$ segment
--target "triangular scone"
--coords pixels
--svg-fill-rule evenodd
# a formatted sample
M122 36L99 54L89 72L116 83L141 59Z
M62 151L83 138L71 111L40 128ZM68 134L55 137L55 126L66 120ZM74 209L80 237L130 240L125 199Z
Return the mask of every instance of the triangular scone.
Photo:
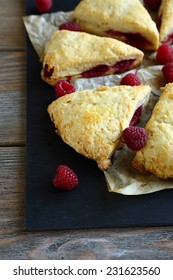
M148 171L152 173L158 177L165 179L170 177L173 178L173 83L168 84L162 89L163 91L157 103L154 108L152 115L146 126L146 129L148 134L148 138L145 146L141 150L137 152L132 164L135 168L142 172Z
M146 104L150 96L151 88L146 85L142 85L138 86L116 86L112 87L104 86L94 89L78 91L61 97L50 104L48 108L48 112L51 119L54 123L57 134L59 134L63 140L65 142L77 151L87 157L96 161L100 169L105 170L111 165L111 158L117 148L121 147L121 136L122 132L129 124L137 108L142 104Z
M87 78L123 72L141 64L143 57L143 52L137 49L115 39L105 37L101 37L85 33L86 32L77 32L65 30L57 31L53 34L51 39L46 45L43 57L42 58L43 65L42 78L51 85L55 86L58 80L63 79Z
M160 7L158 16L159 18L159 22L160 42L165 43L172 43L173 41L173 0L165 0L161 2L161 6Z
M99 0L82 0L76 7L73 13L74 20L81 26L81 30L98 35L103 36L109 36L118 39L143 50L157 50L159 43L159 34L155 23L152 19L148 12L139 0L105 0L107 1Z

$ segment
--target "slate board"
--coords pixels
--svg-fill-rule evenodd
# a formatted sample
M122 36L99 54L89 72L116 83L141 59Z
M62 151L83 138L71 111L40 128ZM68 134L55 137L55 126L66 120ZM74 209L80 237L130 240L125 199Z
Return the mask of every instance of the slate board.
M48 105L54 100L54 89L50 86L41 80L40 73L41 69L41 65L27 35L26 36L27 64L27 91L26 122L27 126L26 133L26 230L39 230L97 228L120 227L149 226L173 225L173 190L168 190L141 196L125 196L118 194L108 192L104 175L98 168L95 162L88 159L78 154L71 148L64 143L55 133L53 124L50 120L47 110ZM79 178L79 185L75 190L67 192L65 191L57 191L52 185L52 179L59 164L66 164L72 168L77 174ZM72 11L79 1L65 1L54 1L54 4L50 12L61 11ZM39 14L34 7L34 1L28 0L26 3L26 15Z

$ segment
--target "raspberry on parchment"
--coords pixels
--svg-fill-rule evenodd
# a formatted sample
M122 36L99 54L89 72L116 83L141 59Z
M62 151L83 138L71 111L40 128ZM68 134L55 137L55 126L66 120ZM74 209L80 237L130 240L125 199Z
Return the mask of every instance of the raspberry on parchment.
M122 84L120 85L123 85L136 86L141 84L141 80L140 79L136 74L130 73L128 74L127 74L122 78L120 83Z

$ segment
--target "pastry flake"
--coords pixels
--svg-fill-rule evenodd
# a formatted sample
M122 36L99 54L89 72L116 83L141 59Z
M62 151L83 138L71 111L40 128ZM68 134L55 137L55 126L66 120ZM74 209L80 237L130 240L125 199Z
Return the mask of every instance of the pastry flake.
M56 133L61 136L62 140L78 152L86 157L96 161L100 169L105 170L112 164L111 159L116 149L122 147L121 138L122 131L130 125L129 124L137 108L148 102L150 96L151 90L150 86L144 85L138 86L112 86L114 87L103 86L98 88L87 90L77 91L59 98L51 103L48 108L48 112L52 121L54 122Z
M160 42L163 43L172 43L173 41L173 0L165 0L161 2L161 4L158 15L159 19L159 24Z
M78 32L63 30L54 32L51 39L46 45L43 57L41 59L43 63L42 78L51 85L55 86L58 81L64 79L70 80L78 78L88 78L124 72L141 64L143 57L143 52L137 49L115 39L105 37L101 37L85 33L86 32Z
M155 106L150 119L146 125L146 128L148 136L146 144L141 150L137 152L135 157L132 162L132 165L138 170L142 172L148 172L152 173L158 177L164 179L169 178L173 178L173 112L173 83L169 83L162 89L162 93L156 105Z
M155 23L148 12L139 0L109 0L105 1L99 0L83 0L78 4L74 10L73 15L74 18L81 28L81 30L94 34L102 36L107 36L112 37L125 42L138 48L144 50L156 50L159 45L159 34Z

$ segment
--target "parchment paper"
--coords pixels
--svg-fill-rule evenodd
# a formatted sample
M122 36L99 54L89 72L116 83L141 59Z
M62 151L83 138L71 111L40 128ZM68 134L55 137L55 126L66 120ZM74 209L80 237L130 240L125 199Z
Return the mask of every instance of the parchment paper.
M112 166L108 170L104 172L109 192L116 192L125 195L138 195L155 192L161 190L173 188L173 180L162 180L151 174L144 174L140 173L132 167L131 162L135 154L135 153L125 146L125 147L115 153ZM27 16L23 17L25 27L34 48L38 55L38 59L42 55L46 43L50 38L53 32L64 22L73 21L72 12L56 12L58 13L45 14L37 16L35 15ZM151 86L152 90L152 95L143 115L138 125L144 127L151 114L153 108L161 93L160 88L165 85L165 80L161 71L163 66L156 64L155 55L154 51L153 53L146 53L142 65L137 69L132 70L128 72L137 72L143 84L147 84ZM112 86L119 85L122 77L127 74L127 72L120 75L113 75L95 78L85 79L79 79L73 82L77 90L87 89L105 85Z

